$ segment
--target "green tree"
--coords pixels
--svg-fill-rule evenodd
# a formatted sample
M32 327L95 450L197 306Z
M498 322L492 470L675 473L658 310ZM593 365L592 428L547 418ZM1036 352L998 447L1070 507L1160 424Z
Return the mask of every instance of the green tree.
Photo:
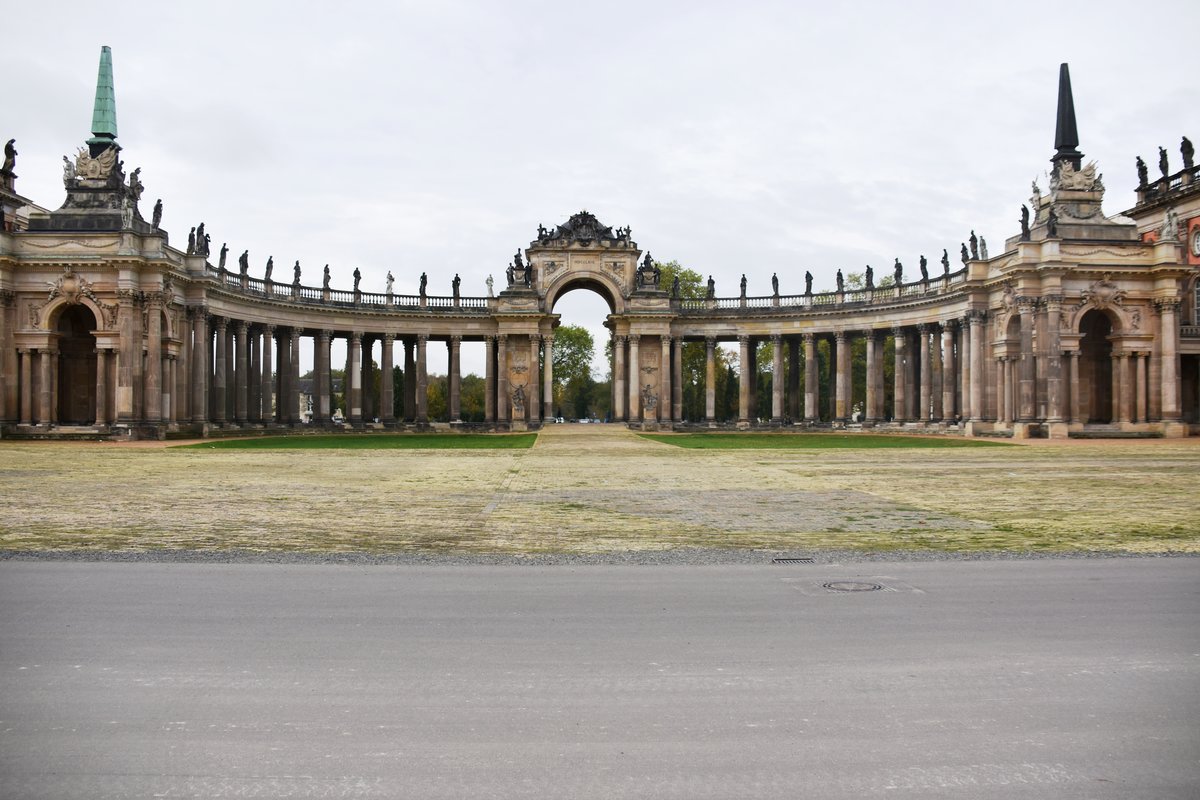
M485 403L486 381L478 375L471 373L461 378L460 389L460 413L463 421L472 422L483 422L485 418Z
M595 353L595 347L592 335L586 328L574 325L561 325L554 331L553 360L553 403L556 415L579 417L579 413L569 411L582 406L586 409L591 400L591 389L594 385L591 374L591 363Z
M432 421L439 421L448 419L448 379L446 375L427 375L427 385L426 390L428 419Z

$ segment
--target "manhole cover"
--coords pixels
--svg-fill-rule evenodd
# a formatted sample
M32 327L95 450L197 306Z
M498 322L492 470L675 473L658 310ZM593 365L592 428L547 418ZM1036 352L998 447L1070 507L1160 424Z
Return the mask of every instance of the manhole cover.
M850 581L836 581L823 584L824 588L836 592L865 592L882 590L882 586L874 583Z

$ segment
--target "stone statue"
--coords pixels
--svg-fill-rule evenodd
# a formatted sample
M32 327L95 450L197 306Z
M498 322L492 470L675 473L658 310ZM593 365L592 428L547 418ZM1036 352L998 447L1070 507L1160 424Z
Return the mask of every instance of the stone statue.
M985 261L989 259L987 245L985 238L981 236L980 239L980 253L981 259Z
M389 270L386 277L386 285L385 290L387 295L392 295L394 287L394 278L392 272Z
M1160 230L1160 239L1165 242L1172 242L1178 240L1178 222L1177 215L1174 209L1168 208L1165 213L1163 226Z
M1189 138L1183 135L1181 143L1181 153L1183 161L1184 170L1189 170L1194 168L1194 147Z
M1036 213L1036 211L1041 207L1041 191L1036 179L1032 181L1032 189L1031 202Z
M129 229L132 227L133 217L133 211L130 199L129 197L124 197L121 202L122 216L122 229Z
M1047 236L1053 238L1058 236L1057 226L1058 218L1056 213L1052 207L1049 211L1047 219Z
M1136 166L1138 178L1138 188L1148 185L1148 169L1146 164L1142 158L1139 155L1136 159Z
M525 405L526 397L523 384L515 387L512 393L512 403L514 416L523 416L525 409Z
M524 269L524 264L521 252L518 250L515 255L513 264L515 269Z
M960 256L962 262L965 266L969 262L970 256L967 248L966 243L961 243Z
M711 274L708 278L707 284L706 297L709 299L713 299L715 296L715 282Z
M865 270L865 288L869 290L874 289L873 269L870 265L866 265Z
M972 260L979 260L978 238L972 229L969 240L970 246L970 251Z
M210 255L211 236L205 232L202 243L198 241L198 246L202 248L202 254L206 257Z
M514 275L514 270L512 265L508 265L506 269L506 275L508 287L514 285L515 278Z
M461 280L460 275L456 273L452 281L452 292L454 299L458 299L460 295L460 290Z
M654 409L657 405L657 397L654 393L651 385L648 383L643 386L642 394L643 406L647 409Z
M805 296L812 296L812 291L813 276L810 271L806 271L805 276Z
M489 274L485 282L487 287L488 297L494 297L494 281L493 276Z
M929 279L926 257L922 254L919 259L919 269L922 282L927 283Z
M778 297L779 295L779 283L777 273L773 273L771 280L773 296Z
M203 255L207 255L202 246L206 236L205 227L205 223L201 222L195 229L196 233L196 253Z
M154 230L158 230L160 226L163 210L162 199L157 199L152 211L152 227Z
M547 231L543 225L539 223L537 230L538 236L538 241L544 241L546 237Z
M188 235L187 254L192 256L196 251L196 228L192 227Z
M218 265L219 269L224 270L226 265L228 250L227 243L223 243L219 253L219 263Z
M358 293L360 289L361 274L360 269L356 267L353 273L353 292Z
M249 264L248 253L248 248L239 257L239 273L242 277L248 275Z
M293 281L294 285L300 285L301 277L301 269L298 259L294 265L294 277Z
M6 172L11 174L15 167L15 159L18 153L15 148L15 139L9 139L4 148L4 158L2 167L0 167L0 171Z
M1030 215L1028 207L1023 204L1021 210L1021 216L1020 220L1021 232L1020 237L1021 241L1030 241ZM965 245L964 247L964 264L965 260Z
M129 194L135 204L139 202L145 186L140 182L140 174L141 168L137 166L129 176L128 189Z
M671 289L671 297L677 300L680 296L680 279L678 273L673 277Z
M524 272L524 284L527 288L531 287L532 277L533 272L532 265L526 265Z
M330 285L331 277L330 269L328 264L326 264L323 271L323 279L322 288L326 290L330 289Z
M426 297L427 285L427 275L424 271L420 276L419 283L419 293L422 298ZM519 251L518 254L519 257Z
M903 266L897 257L895 260L893 269L894 273L894 284L899 287L903 282Z
M836 284L836 288L838 293L842 293L844 290L844 278L842 270L838 269L835 276Z
M1169 177L1169 164L1167 152L1161 145L1159 148L1159 167L1163 178Z
M740 280L740 297L745 298L747 294L747 279L745 274L743 273Z
M944 275L948 275L950 271L950 263L947 250L948 249L944 248L942 257L940 262L943 267L943 271Z
M273 271L273 256L269 256L265 266L264 282L269 286L271 284Z
M76 172L75 165L70 161L68 157L64 155L63 158L63 176L64 186L69 189L75 180L76 176Z

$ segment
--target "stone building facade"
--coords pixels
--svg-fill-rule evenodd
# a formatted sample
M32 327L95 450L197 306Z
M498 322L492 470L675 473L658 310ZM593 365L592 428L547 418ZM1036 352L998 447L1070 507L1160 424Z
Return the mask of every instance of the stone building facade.
M536 428L550 415L556 298L581 287L601 293L610 306L614 418L641 428L683 426L682 347L703 341L707 355L705 418L687 424L715 424L716 345L735 345L742 365L737 424L870 426L1012 436L1129 435L1183 436L1200 429L1200 175L1184 139L1184 169L1171 171L1164 157L1155 181L1139 166L1138 203L1120 215L1104 216L1102 177L1081 156L1064 64L1050 184L1034 188L1021 229L994 256L973 239L952 270L949 257L915 277L901 271L895 284L788 295L682 298L664 287L627 228L614 230L584 211L538 237L515 258L498 293L476 297L416 295L365 292L302 284L298 268L283 281L251 275L244 260L231 270L223 253L215 261L201 225L183 249L171 245L157 218L143 216L139 171L124 173L102 57L93 136L64 167L65 203L55 211L42 210L16 192L13 158L0 174L5 229L0 235L0 435L50 435L89 431L121 438L301 424L300 343L311 338L315 352L311 425L332 425L331 342L346 340L346 421L353 426L378 418L383 426L428 426L426 362L431 346L448 349L450 422L459 419L461 343L486 343L486 424L497 431ZM383 375L403 364L406 420L395 419L392 381L371 392L366 375L377 342ZM758 408L753 378L758 342L773 342L771 408ZM860 419L854 416L851 386L866 385ZM833 365L823 381L816 364L819 344ZM865 371L850 358L857 339L865 345Z

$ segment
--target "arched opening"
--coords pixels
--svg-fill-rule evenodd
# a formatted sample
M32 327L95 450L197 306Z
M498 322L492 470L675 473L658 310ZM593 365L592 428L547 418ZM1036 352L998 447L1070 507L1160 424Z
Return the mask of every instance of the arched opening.
M58 320L55 331L59 334L58 383L58 421L63 424L91 424L96 418L96 340L92 332L98 326L93 312L83 304L67 307Z
M1112 332L1112 324L1107 314L1094 309L1088 311L1080 321L1080 358L1078 391L1082 404L1081 414L1085 423L1106 424L1113 421L1113 390L1112 343L1109 338Z
M573 282L561 288L553 299L552 311L560 316L560 322L554 332L552 384L553 400L550 419L568 419L606 420L610 418L613 405L613 369L612 334L605 323L616 307L607 287L594 281L583 280ZM590 341L590 358L585 352Z

